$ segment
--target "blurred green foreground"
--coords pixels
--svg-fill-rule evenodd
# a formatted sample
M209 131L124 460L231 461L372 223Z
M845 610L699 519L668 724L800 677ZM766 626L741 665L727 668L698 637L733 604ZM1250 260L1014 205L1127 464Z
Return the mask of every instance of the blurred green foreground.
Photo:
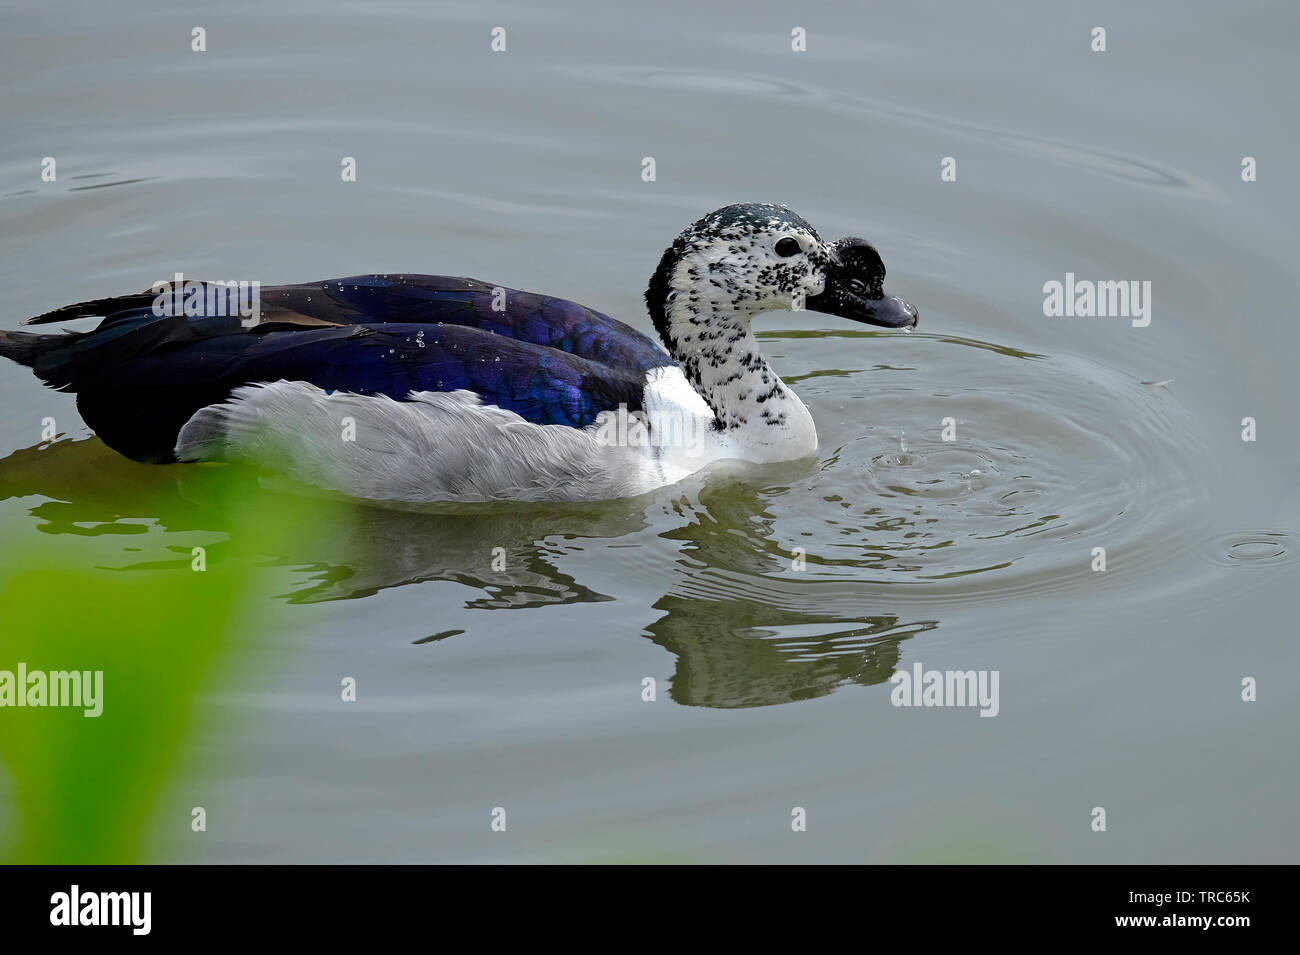
M141 861L146 827L166 785L185 769L186 744L202 717L201 694L237 674L238 660L231 658L243 634L266 634L286 605L272 597L283 576L263 558L265 541L339 532L337 504L259 492L256 483L219 467L182 471L121 462L119 473L98 475L134 498L156 482L176 493L179 481L196 484L206 530L193 533L194 547L178 546L176 534L162 534L147 521L123 522L114 513L64 515L80 533L32 534L31 516L58 515L62 502L10 498L0 516L0 670L16 674L20 662L32 671L103 671L102 715L88 718L80 706L0 706L0 776L0 850L0 863L124 863ZM190 818L177 818L173 825L190 829Z

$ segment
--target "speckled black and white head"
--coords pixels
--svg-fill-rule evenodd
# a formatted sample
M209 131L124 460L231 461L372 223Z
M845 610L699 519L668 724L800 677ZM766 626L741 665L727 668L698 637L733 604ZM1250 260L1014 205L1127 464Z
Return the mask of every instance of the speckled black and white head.
M664 254L646 292L647 305L657 332L692 384L714 411L720 429L739 427L760 418L771 424L784 423L781 400L792 397L762 358L750 327L753 316L765 311L804 308L889 328L915 326L918 313L906 301L883 294L884 265L875 249L861 239L848 238L827 244L805 219L783 206L755 203L729 205L703 217L679 235Z
M823 292L830 251L810 224L787 208L769 204L736 204L711 212L682 232L665 252L646 292L649 311L661 338L673 354L689 343L690 329L675 327L674 313L680 318L725 312L740 317L793 306L797 300Z

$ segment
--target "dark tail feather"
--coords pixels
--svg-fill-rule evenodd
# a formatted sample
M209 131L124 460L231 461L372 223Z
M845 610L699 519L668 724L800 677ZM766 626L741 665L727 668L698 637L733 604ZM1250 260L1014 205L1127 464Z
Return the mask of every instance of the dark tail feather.
M106 317L116 312L151 305L157 296L151 291L88 301L62 307L26 320L25 324L45 324L60 321L92 317Z
M65 334L49 335L42 335L17 331L0 330L0 355L26 366L33 367L41 357L50 351L68 343L69 336Z
M17 331L0 330L0 355L35 370L38 376L54 387L63 388L68 383L50 381L52 370L65 363L67 356L54 354L82 337L85 333L66 331L61 334L46 335ZM88 301L62 307L29 319L24 324L31 325L95 317L104 317L129 309L150 305L156 297L151 291Z

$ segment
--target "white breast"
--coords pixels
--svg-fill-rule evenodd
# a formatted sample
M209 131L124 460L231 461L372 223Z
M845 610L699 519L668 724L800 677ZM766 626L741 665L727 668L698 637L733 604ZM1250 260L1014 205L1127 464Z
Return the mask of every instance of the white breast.
M815 453L817 446L816 430L811 414L792 392L787 392L785 421L771 426L763 420L754 420L740 427L721 431L714 430L715 415L677 366L652 370L648 376L644 402L652 436L658 431L659 462L670 481L677 481L716 461L737 460L766 463L799 459ZM685 441L674 440L679 434Z

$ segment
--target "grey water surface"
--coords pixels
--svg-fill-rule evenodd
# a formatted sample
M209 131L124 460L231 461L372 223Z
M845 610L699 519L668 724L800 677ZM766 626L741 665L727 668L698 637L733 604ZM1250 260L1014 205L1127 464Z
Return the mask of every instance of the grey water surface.
M770 361L814 412L822 444L818 460L686 483L634 502L413 512L356 505L349 531L324 540L283 536L264 556L281 586L276 628L241 634L241 669L203 698L209 719L184 753L192 774L160 800L148 857L184 861L796 861L1296 862L1300 548L1297 223L1300 144L1294 110L1300 7L1278 3L729 4L232 2L214 6L115 2L0 4L0 328L72 301L139 290L173 274L292 283L372 271L459 274L574 299L650 331L641 295L664 247L694 218L731 201L785 202L830 237L864 235L879 246L891 289L921 311L915 333L875 332L816 313L770 313L759 322ZM0 363L0 515L12 546L45 534L88 567L120 568L187 550L205 527L179 469L117 462L78 421L73 400ZM999 711L893 706L891 673L924 669L998 671ZM1150 319L1045 316L1044 283L1081 279L1150 281ZM186 824L200 798L211 820L201 839ZM39 439L47 415L67 434L47 447ZM339 701L343 676L357 679L357 703ZM44 156L57 158L57 181L40 180ZM190 51L193 27L206 29L207 52ZM493 808L508 810L507 831L490 830ZM357 182L341 180L342 157L356 159ZM1258 181L1242 181L1243 157L1255 158ZM1092 831L1093 807L1106 809L1107 831ZM1243 679L1256 679L1258 700L1242 702Z

